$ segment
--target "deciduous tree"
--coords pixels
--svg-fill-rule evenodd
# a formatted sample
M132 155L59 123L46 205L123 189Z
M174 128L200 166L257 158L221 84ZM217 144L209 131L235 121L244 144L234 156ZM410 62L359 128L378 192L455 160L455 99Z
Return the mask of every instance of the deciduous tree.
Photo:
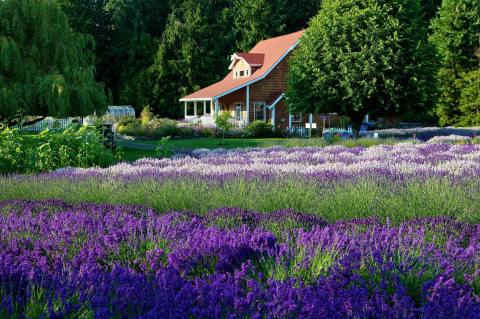
M103 85L96 82L94 78L94 43L90 37L73 32L68 24L66 16L57 3L52 0L5 0L0 2L0 117L9 119L21 110L26 114L44 116L48 115L60 117L67 116L81 116L103 111L107 105Z
M427 31L422 19L420 2L416 0L325 0L319 13L311 22L291 60L288 100L289 107L292 112L309 112L326 113L335 112L351 117L353 130L357 134L364 117L368 114L375 115L397 114L409 111L422 111L431 106L435 96L435 67L433 49L427 40Z

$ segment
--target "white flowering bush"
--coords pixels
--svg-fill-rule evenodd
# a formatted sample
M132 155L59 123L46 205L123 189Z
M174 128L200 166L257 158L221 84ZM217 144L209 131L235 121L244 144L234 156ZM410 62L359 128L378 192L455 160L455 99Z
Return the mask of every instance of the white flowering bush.
M447 136L437 136L430 139L425 143L432 144L467 144L471 142L472 138L466 136L454 135L451 135Z

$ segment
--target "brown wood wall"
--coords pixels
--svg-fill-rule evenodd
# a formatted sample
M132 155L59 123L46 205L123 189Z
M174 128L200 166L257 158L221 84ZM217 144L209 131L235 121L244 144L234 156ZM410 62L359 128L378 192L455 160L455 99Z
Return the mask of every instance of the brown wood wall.
M254 102L270 102L280 94L286 92L288 83L288 65L289 55L275 67L275 68L266 78L251 85L250 86L250 109L249 120L251 123L254 119ZM230 112L234 115L234 103L243 103L243 114L245 117L246 103L246 88L243 88L219 99L219 103L223 106L222 110ZM284 130L288 128L289 118L288 107L283 99L276 105L275 118L275 125L277 129ZM326 121L326 127L340 127L340 117L336 116L330 116L330 121ZM317 124L317 129L323 129L323 121L320 114L314 114L312 122ZM294 125L305 127L309 120L309 114L302 113L302 123L294 123ZM267 109L267 121L271 122L271 111Z

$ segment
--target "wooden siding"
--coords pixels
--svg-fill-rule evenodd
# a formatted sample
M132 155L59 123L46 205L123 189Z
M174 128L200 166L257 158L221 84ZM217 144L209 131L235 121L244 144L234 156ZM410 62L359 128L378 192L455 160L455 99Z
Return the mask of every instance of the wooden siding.
M250 86L250 103L249 122L254 121L254 106L255 102L261 102L268 103L272 101L282 93L286 93L288 82L288 73L289 67L288 62L290 55L282 61L275 68L266 78L251 85ZM235 114L234 103L242 103L243 110L241 118L246 119L246 87L234 92L219 99L219 103L222 107L220 112L229 112L233 117ZM283 98L276 106L275 115L275 125L276 129L285 130L288 128L289 120L288 108ZM337 116L329 116L330 121L326 120L325 127L340 127L340 118ZM320 114L313 114L313 123L316 123L317 129L323 129L324 122ZM295 126L305 127L309 120L309 113L302 113L301 122L291 123ZM266 110L266 121L271 122L272 111Z

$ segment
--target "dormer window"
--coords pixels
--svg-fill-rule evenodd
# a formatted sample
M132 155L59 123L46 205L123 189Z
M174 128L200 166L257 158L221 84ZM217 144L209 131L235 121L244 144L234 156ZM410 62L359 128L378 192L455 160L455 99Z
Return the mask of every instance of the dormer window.
M256 53L236 53L231 56L231 63L229 69L233 71L233 76L236 80L236 78L241 78L250 77L254 71L262 67L264 59L264 54Z

